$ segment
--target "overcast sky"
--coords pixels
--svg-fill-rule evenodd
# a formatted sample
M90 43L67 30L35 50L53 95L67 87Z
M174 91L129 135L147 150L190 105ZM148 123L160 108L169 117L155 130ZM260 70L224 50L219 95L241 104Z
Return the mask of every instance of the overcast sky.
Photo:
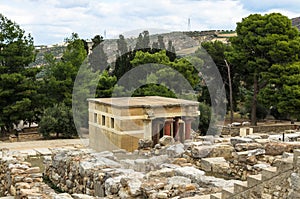
M60 43L73 32L79 33L80 38L89 39L98 34L103 36L106 31L106 38L113 38L125 32L140 29L151 29L149 28L164 29L173 31L177 30L184 31L188 30L188 18L190 18L191 26L191 30L228 29L235 29L237 22L252 13L262 13L279 12L291 18L300 16L300 7L299 0L212 0L128 0L0 0L0 13L19 24L27 33L31 33L35 41L35 45Z

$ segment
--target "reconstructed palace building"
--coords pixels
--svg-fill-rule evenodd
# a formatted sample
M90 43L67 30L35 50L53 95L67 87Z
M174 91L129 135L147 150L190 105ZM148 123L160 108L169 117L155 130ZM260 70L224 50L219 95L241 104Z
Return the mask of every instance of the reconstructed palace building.
M100 151L118 149L125 149L129 151L132 151L138 148L138 143L139 139L151 139L155 145L163 135L173 136L175 140L183 142L185 140L190 138L191 132L191 124L194 119L198 117L200 113L198 110L198 102L187 100L153 96L148 96L146 97L131 97L109 98L98 98L88 99L89 105L89 128L90 146L94 149Z

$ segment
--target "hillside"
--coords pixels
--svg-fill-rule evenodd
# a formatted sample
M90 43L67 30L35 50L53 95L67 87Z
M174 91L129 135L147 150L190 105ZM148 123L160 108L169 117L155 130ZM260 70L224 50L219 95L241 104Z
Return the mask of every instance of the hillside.
M212 30L210 31L199 31L179 32L175 32L159 34L164 37L164 41L166 48L168 45L168 41L171 40L173 45L175 49L178 54L183 55L191 51L189 50L199 46L201 42L206 41L210 41L214 40L219 39L226 42L228 35L222 35L221 31ZM45 65L45 61L44 56L47 53L52 53L55 57L59 59L62 55L66 47L65 45L53 45L49 46L37 46L36 49L38 52L35 63L30 64L30 67L39 67ZM116 39L108 39L103 42L105 51L108 57L108 62L114 61L117 54L117 44ZM126 40L129 48L134 50L136 42L136 38L127 38ZM158 34L154 35L150 35L150 47L152 43L157 41Z
M300 17L295 17L297 18L293 18L292 21L292 25L298 28L299 32L300 30Z

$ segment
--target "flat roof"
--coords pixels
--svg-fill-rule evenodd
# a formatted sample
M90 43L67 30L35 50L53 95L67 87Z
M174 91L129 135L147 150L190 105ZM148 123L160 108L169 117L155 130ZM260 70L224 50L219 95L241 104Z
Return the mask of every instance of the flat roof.
M89 98L88 100L89 102L93 102L119 107L153 107L165 107L170 106L168 107L177 106L198 106L199 102L190 100L171 98L156 96L146 96L142 97L126 97L106 98Z

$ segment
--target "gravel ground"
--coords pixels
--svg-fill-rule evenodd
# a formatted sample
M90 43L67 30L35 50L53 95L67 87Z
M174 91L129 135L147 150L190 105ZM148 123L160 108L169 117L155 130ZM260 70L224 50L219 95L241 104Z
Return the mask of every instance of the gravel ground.
M54 148L68 146L72 146L76 145L81 146L86 146L88 140L74 139L61 139L57 140L40 140L36 141L16 142L9 143L5 142L0 142L0 148L7 148L10 150L22 150L38 148Z

